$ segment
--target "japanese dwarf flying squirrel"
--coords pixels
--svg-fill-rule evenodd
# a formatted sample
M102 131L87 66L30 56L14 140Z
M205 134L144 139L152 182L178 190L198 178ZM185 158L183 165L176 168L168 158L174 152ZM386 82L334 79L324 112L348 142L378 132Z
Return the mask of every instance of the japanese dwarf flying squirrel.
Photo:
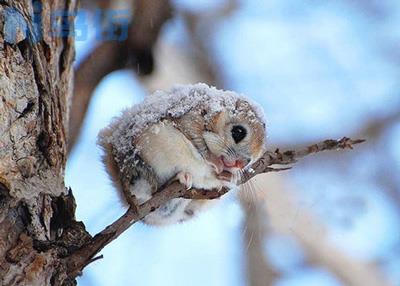
M157 188L175 177L189 189L191 187L208 190L234 185L240 173L261 157L265 150L265 126L262 109L242 96L233 92L218 90L205 84L175 86L169 92L158 91L145 98L144 102L127 109L108 126L99 133L98 143L104 150L103 162L124 202L136 201L139 205L150 199ZM178 198L169 201L142 219L146 224L161 225L184 221L194 216L210 201L206 200L194 200ZM230 179L220 176L223 171L233 174Z

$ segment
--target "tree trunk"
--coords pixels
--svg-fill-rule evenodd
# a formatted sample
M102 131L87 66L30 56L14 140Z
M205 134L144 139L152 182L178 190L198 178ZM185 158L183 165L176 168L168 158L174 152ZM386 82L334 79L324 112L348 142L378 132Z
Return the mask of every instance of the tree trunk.
M90 238L81 223L77 223L74 218L75 206L73 195L64 187L64 171L66 159L66 135L68 100L71 89L74 53L73 38L54 33L54 25L59 24L60 32L65 32L65 28L72 29L72 15L76 10L76 0L36 1L4 1L0 2L0 237L0 285L76 285L74 277L70 277L64 258ZM65 26L65 21L69 22L71 26Z

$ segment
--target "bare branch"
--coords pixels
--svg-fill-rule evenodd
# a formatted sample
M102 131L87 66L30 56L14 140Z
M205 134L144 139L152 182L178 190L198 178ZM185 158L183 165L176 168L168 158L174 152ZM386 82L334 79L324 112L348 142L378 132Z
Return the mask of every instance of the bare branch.
M104 77L112 72L121 68L124 66L124 62L127 57L127 50L124 44L116 41L114 42L105 42L98 46L79 66L75 73L74 80L74 88L70 113L68 133L68 152L70 152L79 134L80 129L89 105L93 91Z
M131 207L123 216L92 238L92 240L70 256L66 258L66 264L71 275L78 273L87 265L91 262L93 257L103 248L115 239L132 225L143 218L166 202L172 199L181 197L191 199L215 199L220 197L227 193L230 189L224 188L220 190L199 190L197 189L185 190L185 187L177 182L172 182L161 188L154 194L152 198L135 209ZM326 140L299 150L293 150L282 152L278 149L274 152L268 151L254 164L251 172L247 172L241 183L242 184L258 174L280 170L269 167L277 164L285 165L295 163L299 159L311 154L328 150L342 150L348 148L352 149L353 145L364 142L364 140L353 140L345 137L339 140Z
M300 159L306 156L328 150L335 150L352 149L354 145L362 143L366 140L353 140L344 136L341 140L328 140L297 150L290 150L281 152L278 148L274 151L267 151L258 161L254 163L250 171L244 173L242 184L249 180L257 174L289 170L291 168L273 168L272 165L287 165L295 163ZM186 192L183 197L190 199L213 199L218 198L227 193L227 189L223 188L222 190L200 190L192 189Z
M135 7L133 24L129 27L129 33L127 41L122 42L114 41L103 42L83 61L76 71L74 86L74 93L72 99L72 106L70 114L68 137L68 153L71 151L77 139L94 90L101 80L113 71L118 70L129 64L135 71L139 75L146 75L152 72L154 64L153 62L152 49L157 39L163 24L171 17L171 8L169 0L134 0Z

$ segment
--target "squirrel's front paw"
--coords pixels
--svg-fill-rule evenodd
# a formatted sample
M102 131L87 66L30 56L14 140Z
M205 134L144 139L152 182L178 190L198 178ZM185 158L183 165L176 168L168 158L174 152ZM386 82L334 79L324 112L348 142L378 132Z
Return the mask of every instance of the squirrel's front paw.
M176 177L180 183L184 185L185 186L187 190L191 189L193 184L193 178L192 174L188 172L182 171L183 172L179 172Z

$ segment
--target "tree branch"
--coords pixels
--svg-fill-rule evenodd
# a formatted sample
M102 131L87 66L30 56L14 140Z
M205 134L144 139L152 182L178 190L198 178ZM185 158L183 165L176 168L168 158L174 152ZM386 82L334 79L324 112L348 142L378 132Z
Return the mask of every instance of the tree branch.
M112 72L121 69L129 64L135 71L139 75L146 75L151 73L154 65L153 61L152 50L163 25L171 16L171 6L169 0L136 0L133 19L133 23L130 25L127 40L122 42L116 41L109 41L101 43L80 65L76 70L74 86L74 91L72 99L72 106L70 114L68 134L68 154L71 151L77 139L94 90L101 80L106 76Z
M143 218L166 202L172 199L181 197L189 199L215 199L220 197L227 193L230 189L224 188L220 190L201 190L197 189L185 190L184 186L175 181L168 184L157 191L150 200L139 206L137 209L129 208L126 213L113 223L92 238L93 239L71 255L67 257L65 262L71 276L76 276L87 265L94 260L92 259L98 252L115 239L132 225ZM282 152L278 149L272 152L270 151L265 152L261 159L254 163L250 171L246 172L240 184L242 184L258 174L284 170L289 168L273 168L272 165L289 165L297 162L297 160L309 155L327 150L335 150L352 149L354 145L364 142L364 140L354 140L345 137L339 140L328 140L297 150L290 150Z

